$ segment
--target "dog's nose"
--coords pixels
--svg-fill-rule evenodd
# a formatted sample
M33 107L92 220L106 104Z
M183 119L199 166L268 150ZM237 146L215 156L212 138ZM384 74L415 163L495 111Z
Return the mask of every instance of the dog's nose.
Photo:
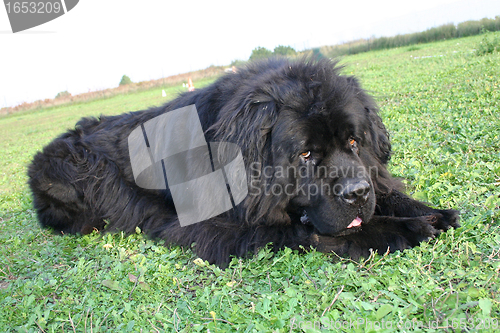
M341 194L342 199L346 202L350 204L356 204L354 203L363 204L367 201L370 191L371 187L369 183L365 180L361 180L353 183L348 183L344 188Z

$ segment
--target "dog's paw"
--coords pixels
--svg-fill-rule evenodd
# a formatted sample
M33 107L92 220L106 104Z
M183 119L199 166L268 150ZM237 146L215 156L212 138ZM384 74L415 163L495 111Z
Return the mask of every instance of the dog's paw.
M454 228L458 228L461 226L458 222L460 218L459 213L457 210L450 209L448 210L436 210L437 214L434 215L438 218L432 222L433 227L442 231L445 231L453 227Z
M411 247L417 246L420 242L427 241L439 235L442 232L434 226L438 223L440 218L440 214L434 214L432 215L424 216L412 218L407 218L402 221L405 227L409 232L401 232L401 236L405 238Z

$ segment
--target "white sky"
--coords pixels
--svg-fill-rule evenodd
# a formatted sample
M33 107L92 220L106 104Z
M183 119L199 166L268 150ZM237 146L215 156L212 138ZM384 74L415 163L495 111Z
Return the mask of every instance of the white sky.
M419 31L450 22L457 23L467 20L500 15L500 0L423 0L405 1L399 0L337 1L275 1L271 0L235 1L168 1L82 0L70 12L52 21L13 35L4 6L0 6L0 107L11 106L40 99L53 98L58 92L66 90L73 94L117 86L122 75L126 74L135 82L153 79L216 65L228 65L233 59L248 59L254 47L263 46L272 50L276 45L289 45L298 50L374 36L386 36Z

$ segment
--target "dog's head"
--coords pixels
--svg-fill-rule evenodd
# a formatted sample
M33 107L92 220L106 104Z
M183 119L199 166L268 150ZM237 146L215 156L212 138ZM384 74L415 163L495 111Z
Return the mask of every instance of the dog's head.
M390 144L386 130L377 113L377 107L370 97L363 91L355 78L341 75L334 62L305 60L294 62L283 60L272 60L252 65L225 79L235 87L213 128L221 140L232 141L240 146L247 166L249 194L241 206L249 223L281 224L298 223L312 224L321 234L332 235L344 230L357 227L371 218L375 208L375 191L382 191L389 180L385 166L390 156Z

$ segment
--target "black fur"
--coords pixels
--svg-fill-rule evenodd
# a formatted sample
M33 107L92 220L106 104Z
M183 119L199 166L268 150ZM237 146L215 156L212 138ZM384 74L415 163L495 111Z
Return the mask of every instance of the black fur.
M184 94L161 107L109 117L84 118L71 130L56 139L35 156L28 173L35 206L41 225L65 233L90 233L93 229L132 232L138 227L152 237L183 246L195 245L195 251L202 259L224 266L232 256L245 256L270 242L276 250L285 246L295 249L315 247L324 252L332 251L355 258L368 255L370 248L381 252L401 250L412 247L451 227L458 227L458 213L453 210L436 210L412 199L402 193L398 182L392 179L386 168L391 150L388 134L379 116L376 104L361 88L355 77L340 75L340 68L330 61L274 59L249 65L236 73L224 76L208 87ZM248 197L233 210L206 221L184 227L179 224L169 190L146 190L135 185L130 162L127 138L131 131L148 120L169 111L192 104L196 105L207 141L231 141L240 147L246 164L250 187ZM363 221L360 227L346 228L356 217ZM305 171L306 175L290 172L284 175L283 168ZM281 193L269 190L286 187L288 191ZM314 186L323 190L312 194Z

